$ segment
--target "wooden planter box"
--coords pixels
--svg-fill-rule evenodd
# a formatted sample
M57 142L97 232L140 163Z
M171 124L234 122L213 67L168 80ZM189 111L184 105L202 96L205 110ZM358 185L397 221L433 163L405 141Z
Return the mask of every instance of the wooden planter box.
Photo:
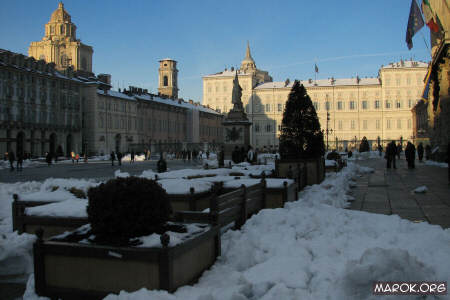
M24 233L35 234L38 229L44 230L43 238L47 239L53 236L61 234L67 231L72 231L83 225L88 224L88 218L64 217L43 216L39 216L27 215L23 214L17 218L19 227L17 229L19 234Z
M284 207L285 202L296 201L297 199L297 192L298 192L296 183L289 184L285 181L282 188L265 188L265 208L279 208Z
M324 180L325 176L325 161L323 157L315 159L283 160L276 160L275 165L275 170L277 177L282 178L290 178L295 180L298 184L300 190L307 185L320 184Z
M169 194L169 198L173 211L183 211L187 210L192 211L201 211L207 208L209 208L210 198L214 196L213 191L207 191L200 193L195 194L194 188L190 188L190 194L182 194L178 195L174 194Z
M297 200L297 183L288 184L285 180L282 187L273 188L265 186L264 191L265 198L264 205L261 209L266 208L279 208L284 207L284 204L289 201L293 201ZM228 193L236 190L238 188L222 188L221 193ZM251 186L246 189L253 187Z
M20 233L26 232L23 228L23 217L25 214L25 209L28 207L33 207L53 203L56 201L48 201L44 200L40 201L28 201L20 200L17 194L13 194L12 211L12 215L13 231L17 231Z
M175 246L168 246L168 242L161 247L142 248L136 247L117 247L53 241L46 241L39 239L34 245L34 262L35 288L38 295L52 298L75 299L101 299L111 293L118 293L122 290L132 292L142 288L153 289L162 289L171 292L184 285L194 283L204 271L211 267L220 253L220 227L214 226L201 233L195 234L189 239Z

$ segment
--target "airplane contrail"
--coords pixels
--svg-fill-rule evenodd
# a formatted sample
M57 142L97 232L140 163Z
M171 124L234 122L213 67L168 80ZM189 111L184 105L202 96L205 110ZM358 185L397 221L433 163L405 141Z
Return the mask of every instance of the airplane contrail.
M368 54L359 54L342 56L330 57L312 60L307 60L294 63L285 65L271 66L265 66L262 68L269 70L292 67L299 65L308 64L312 64L322 62L335 61L354 58L363 57L389 56L403 54L411 54L411 51L401 51L397 52L374 53ZM205 75L191 75L189 76L182 77L178 80L188 80L200 78ZM418 50L413 53L429 52L425 49L421 50Z
M361 54L357 54L353 55L341 56L331 57L313 60L307 60L286 65L264 67L267 69L276 69L290 67L305 64L312 64L320 62L334 61L353 58L364 57L365 57L388 56L402 54L406 54L411 53L408 51L402 51L398 52L387 52L383 53ZM417 50L419 51L415 51L415 53L420 52L427 52L427 50Z

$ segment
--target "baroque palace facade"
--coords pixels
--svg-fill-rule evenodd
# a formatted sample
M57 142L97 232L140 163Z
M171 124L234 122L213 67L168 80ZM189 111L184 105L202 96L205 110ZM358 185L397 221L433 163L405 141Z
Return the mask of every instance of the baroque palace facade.
M426 63L414 61L402 61L381 67L378 78L350 78L312 80L300 81L305 87L316 109L323 130L328 129L329 148L341 148L356 146L365 135L374 147L379 141L383 144L391 140L414 140L411 110L420 98L427 67ZM242 91L242 100L250 120L253 124L251 132L251 144L258 148L265 147L277 147L284 107L293 84L287 80L283 82L273 82L267 71L258 70L247 45L246 55L239 69L232 69L203 77L203 103L213 108L226 112L231 108L231 89L234 76L237 72Z
M154 151L198 150L217 145L223 141L222 128L223 117L220 113L196 103L178 98L178 90L176 61L171 59L160 60L158 96L144 89L131 87L127 90L115 91L111 89L111 76L107 74L100 74L96 77L92 72L92 47L83 44L75 38L76 26L71 22L71 18L61 2L45 27L45 35L41 42L32 42L29 49L30 57L0 49L0 150L2 154L9 151L34 156L40 156L48 152L66 156L72 151L89 155L108 154L112 151L143 151L147 149Z

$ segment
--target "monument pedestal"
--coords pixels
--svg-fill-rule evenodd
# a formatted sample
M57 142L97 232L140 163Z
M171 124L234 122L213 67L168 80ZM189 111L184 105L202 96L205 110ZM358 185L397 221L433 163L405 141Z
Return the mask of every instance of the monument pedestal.
M240 150L243 146L246 152L250 144L250 127L252 124L247 118L245 112L241 111L235 111L231 110L223 122L224 130L224 145L225 159L231 160L232 153L237 145Z

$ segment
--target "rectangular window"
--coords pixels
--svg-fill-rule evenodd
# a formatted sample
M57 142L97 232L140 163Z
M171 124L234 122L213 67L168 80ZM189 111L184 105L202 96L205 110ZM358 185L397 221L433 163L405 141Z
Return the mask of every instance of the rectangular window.
M265 107L266 112L270 112L270 104L266 104Z
M400 119L398 120L397 121L397 129L401 129L402 125L400 124L402 123Z
M326 101L325 106L326 106L326 110L329 111L330 110L330 106L331 106L329 101Z
M278 130L281 131L282 131L282 125L278 125Z
M411 108L412 108L412 104L413 102L410 98L408 101L408 107Z
M380 129L380 120L376 120L376 129Z
M388 118L388 120L386 120L386 127L387 129L391 129L391 122Z
M260 131L259 124L257 123L255 123L255 132L259 132Z
M343 108L343 102L342 101L338 101L337 105L337 109L340 110L344 109Z
M317 112L319 110L319 106L318 102L313 102L314 107Z
M271 124L267 124L266 127L266 132L271 132L272 131L271 128Z
M409 119L407 121L407 128L410 129L411 129L412 125L412 121L413 120Z
M385 104L385 108L388 109L392 108L391 107L391 102L388 100L386 100Z
M343 128L343 122L344 121L340 120L338 122L338 129L342 130Z
M363 120L363 129L367 130L368 126L368 121L367 120Z
M278 112L282 112L282 104L278 104Z
M355 120L351 120L351 129L355 129Z
M366 101L362 101L362 109L364 109L364 110L368 108L368 102Z
M379 109L380 107L380 101L379 100L375 100L374 104L375 108L375 109Z
M399 109L401 108L401 101L399 100L397 100L396 104L396 108Z
M355 102L354 101L350 101L349 106L350 110L354 110L355 108Z

